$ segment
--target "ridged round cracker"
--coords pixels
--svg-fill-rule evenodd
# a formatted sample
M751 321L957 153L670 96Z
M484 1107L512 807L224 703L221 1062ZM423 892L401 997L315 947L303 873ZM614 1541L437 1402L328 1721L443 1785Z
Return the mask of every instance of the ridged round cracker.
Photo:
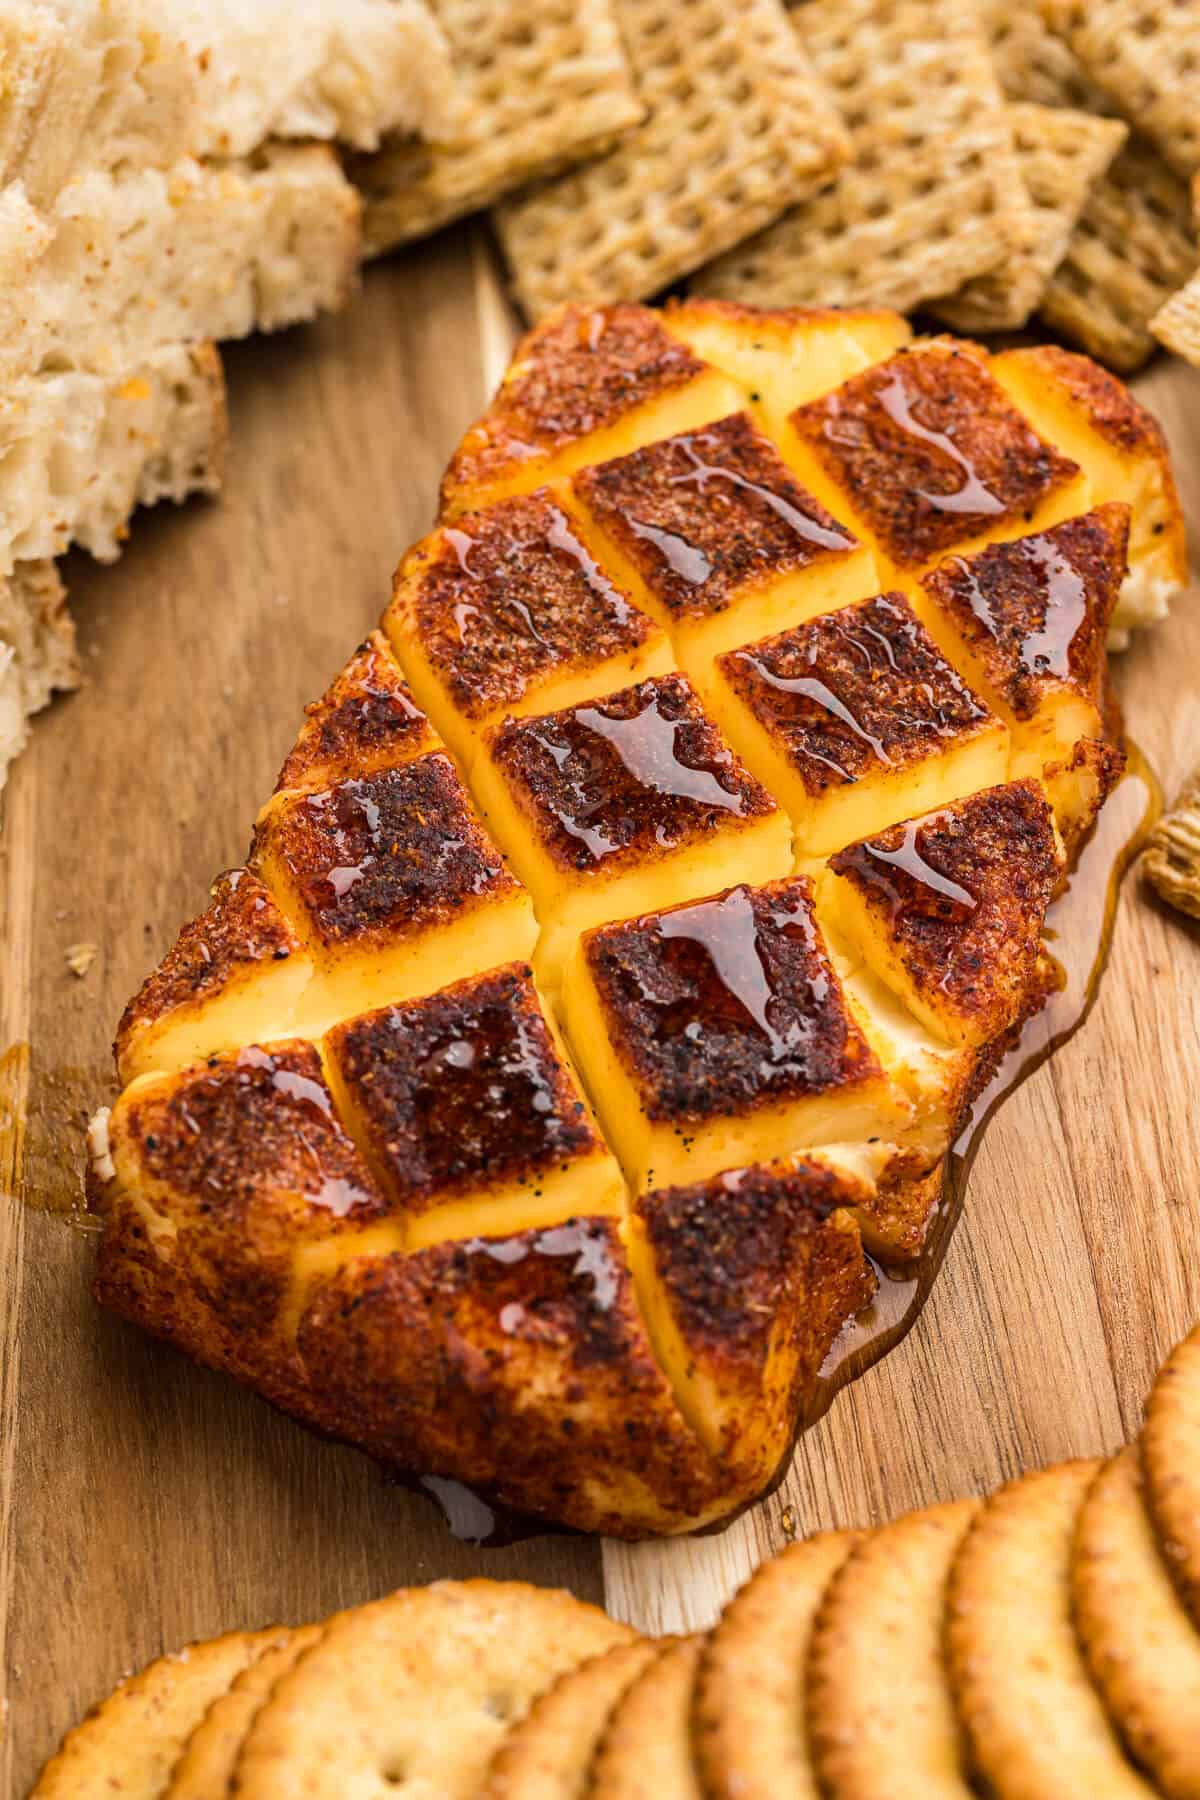
M1196 1329L1177 1347L1159 1373L1148 1400L1141 1443L1146 1499L1157 1529L1160 1546L1184 1596L1195 1622L1200 1625L1200 1328Z
M978 1510L978 1502L965 1501L914 1512L869 1535L854 1550L829 1586L816 1619L809 1656L807 1704L813 1760L828 1800L970 1800L963 1741L946 1670L944 1644L947 1581L954 1558Z
M1065 1795L1103 1796L1105 1800L1149 1800L1155 1791L1130 1764L1089 1677L1071 1620L1070 1570L1075 1531L1084 1498L1101 1464L1097 1461L1076 1461L1020 1478L999 1490L981 1509L962 1544L949 1581L947 1647L951 1684L976 1768L998 1800L1062 1800Z
M236 1768L233 1790L241 1800L373 1800L390 1788L403 1788L406 1800L452 1800L475 1793L506 1731L563 1672L636 1634L569 1594L524 1584L476 1580L405 1590L328 1620L320 1639L279 1682L250 1729Z
M702 1791L692 1755L691 1716L695 1673L706 1639L700 1634L678 1640L666 1646L627 1692L611 1716L592 1763L586 1790L589 1800L701 1800Z
M43 1771L29 1800L95 1800L99 1794L121 1795L123 1800L157 1800L164 1795L182 1748L210 1706L253 1661L287 1637L286 1627L254 1633L234 1632L163 1657L124 1681L68 1735L59 1751Z
M321 1625L297 1628L243 1669L226 1693L217 1696L188 1739L166 1790L165 1800L223 1800L229 1792L238 1757L253 1720L283 1674L292 1668L300 1655L321 1636Z
M762 1566L731 1602L705 1645L697 1673L693 1706L694 1748L706 1793L723 1800L818 1800L819 1792L810 1759L804 1700L804 1674L814 1619L826 1588L860 1538L856 1532L822 1533L795 1544Z
M1139 1452L1133 1445L1112 1459L1101 1471L1085 1499L1077 1530L1072 1575L1075 1620L1090 1672L1132 1754L1146 1767L1169 1800L1200 1800L1200 1634L1193 1627L1159 1549L1143 1497Z
M662 1645L655 1640L649 1639L615 1646L561 1677L532 1707L524 1720L511 1730L498 1751L475 1800L576 1800L587 1792L588 1773L596 1747L618 1702L647 1666L661 1654Z

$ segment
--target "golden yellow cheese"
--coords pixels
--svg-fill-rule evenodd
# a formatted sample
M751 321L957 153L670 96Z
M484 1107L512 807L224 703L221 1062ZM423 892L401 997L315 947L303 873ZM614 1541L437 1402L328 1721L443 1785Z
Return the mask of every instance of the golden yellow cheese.
M874 1289L870 1260L910 1265L937 1214L946 1154L997 1059L1047 993L1044 914L1122 764L1111 734L1105 646L1130 586L1178 577L1174 492L1155 426L1123 389L1071 357L917 338L890 312L770 312L690 300L666 307L567 308L529 333L489 410L451 459L435 529L402 560L385 619L311 708L259 819L247 868L227 875L126 1011L116 1044L124 1090L98 1140L99 1299L313 1425L406 1469L464 1481L540 1517L621 1536L681 1531L721 1518L763 1491L777 1469L832 1343Z

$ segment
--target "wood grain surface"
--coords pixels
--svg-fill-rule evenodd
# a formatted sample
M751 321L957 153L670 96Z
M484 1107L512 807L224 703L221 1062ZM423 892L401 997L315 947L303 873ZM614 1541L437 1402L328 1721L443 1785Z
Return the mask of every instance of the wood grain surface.
M734 1585L791 1532L880 1519L916 1504L986 1489L1028 1464L1111 1448L1136 1428L1142 1397L1164 1352L1200 1315L1200 1106L1200 931L1128 884L1101 998L1084 1030L1012 1098L990 1127L940 1280L915 1330L802 1440L791 1476L774 1498L719 1537L631 1548L549 1536L500 1550L475 1550L451 1537L426 1498L388 1483L357 1453L318 1441L256 1400L95 1311L86 1289L93 1247L62 1215L79 1202L84 1117L113 1091L108 1044L122 1002L204 898L210 874L244 856L250 821L289 744L300 712L381 610L400 551L429 524L440 468L505 363L512 329L481 232L469 226L371 272L352 310L314 330L239 347L229 357L234 453L224 501L140 517L127 556L112 570L75 558L67 571L85 646L88 686L44 719L5 796L0 848L0 1616L7 1722L0 1748L0 1793L21 1795L62 1732L127 1669L201 1634L317 1615L407 1581L472 1572L565 1584L654 1630L705 1624ZM1120 662L1119 682L1131 729L1170 792L1200 757L1200 602L1188 603ZM1169 431L1194 529L1200 542L1200 374L1164 361L1140 383ZM67 970L65 948L87 940L100 952L84 980Z

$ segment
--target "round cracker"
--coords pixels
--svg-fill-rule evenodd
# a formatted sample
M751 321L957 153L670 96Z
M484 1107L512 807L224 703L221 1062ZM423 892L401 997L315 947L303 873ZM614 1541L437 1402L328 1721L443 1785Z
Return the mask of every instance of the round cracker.
M695 1674L705 1640L702 1634L669 1643L628 1690L613 1713L595 1755L586 1787L588 1800L701 1800L702 1792L692 1755L691 1718Z
M124 1682L70 1733L37 1782L29 1800L94 1800L99 1793L120 1794L123 1800L161 1800L183 1746L214 1700L257 1658L287 1638L286 1627L254 1633L237 1632L164 1656Z
M508 1733L496 1756L476 1800L576 1800L586 1792L588 1772L597 1745L617 1703L646 1667L661 1653L661 1645L653 1639L617 1645L560 1678L553 1687L536 1701L525 1718Z
M1105 1800L1149 1800L1154 1791L1128 1761L1089 1675L1072 1625L1070 1575L1074 1535L1082 1504L1101 1463L1078 1461L1020 1478L1003 1488L982 1507L961 1545L949 1581L947 1648L951 1684L975 1764L997 1800L1061 1800L1064 1795L1103 1795Z
M1181 1589L1194 1621L1200 1626L1200 1328L1196 1329L1177 1347L1160 1372L1148 1399L1141 1444L1146 1500L1158 1533L1159 1545Z
M947 1581L954 1558L978 1510L978 1502L964 1501L912 1513L862 1539L831 1582L815 1622L808 1665L807 1702L813 1760L829 1800L971 1800L962 1738L947 1675L944 1650Z
M238 1757L252 1722L280 1678L321 1634L320 1625L297 1628L243 1669L227 1692L217 1696L187 1741L166 1791L165 1800L223 1800L230 1788Z
M1091 1674L1132 1754L1151 1772L1168 1800L1200 1800L1200 1636L1192 1625L1158 1547L1142 1493L1142 1477L1137 1447L1129 1447L1109 1462L1099 1474L1084 1503L1077 1530L1072 1577L1075 1619Z
M813 1623L826 1588L860 1538L850 1531L819 1534L792 1546L761 1567L731 1602L705 1645L697 1673L693 1709L695 1752L706 1792L722 1800L818 1800L819 1792L809 1755L803 1680Z
M408 1800L455 1800L475 1793L505 1733L562 1673L617 1643L634 1641L635 1633L567 1593L524 1584L476 1580L405 1590L329 1620L319 1639L280 1681L252 1724L236 1768L233 1790L242 1800L277 1800L280 1794L306 1800L373 1800L401 1789Z

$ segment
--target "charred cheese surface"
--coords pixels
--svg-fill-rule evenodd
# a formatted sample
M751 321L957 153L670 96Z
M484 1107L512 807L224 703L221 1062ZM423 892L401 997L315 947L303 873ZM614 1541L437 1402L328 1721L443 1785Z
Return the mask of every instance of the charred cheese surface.
M451 759L440 751L370 776L349 779L310 794L278 796L260 817L253 858L255 868L278 895L312 956L317 973L302 1003L312 1024L344 1018L383 996L405 998L532 953L536 930L529 899L483 828Z
M610 557L629 587L670 631L682 663L697 680L704 681L718 652L874 591L877 585L874 556L795 480L771 443L742 412L698 431L667 439L579 474L573 491L608 540Z
M226 876L124 1014L116 1047L123 1082L95 1195L106 1220L96 1285L102 1301L313 1424L404 1468L461 1480L543 1518L626 1537L685 1530L728 1515L770 1484L834 1338L873 1292L872 1257L902 1266L919 1254L937 1208L947 1150L1005 1050L1046 994L1045 911L1123 761L1110 737L1105 643L1131 601L1181 577L1179 511L1157 428L1117 382L1061 351L985 352L947 338L917 341L894 313L771 311L698 299L666 307L567 308L526 336L493 403L450 462L436 528L402 561L385 620L311 708L258 822L247 868Z
M335 1028L328 1040L330 1076L342 1110L385 1189L409 1215L409 1243L486 1234L490 1228L555 1222L574 1213L621 1215L623 1194L619 1170L596 1128L544 1013L528 967L513 964L423 999L360 1017Z
M905 582L953 550L965 552L981 542L1011 536L1084 510L1091 496L1081 468L1035 431L990 373L987 355L975 345L943 340L920 342L790 415L789 428L797 466L812 472L814 490L833 508L849 510L860 534L878 545L884 581Z
M534 720L509 720L490 736L475 781L489 822L533 896L542 930L537 959L549 982L555 986L563 960L584 929L603 920L631 915L682 898L718 891L742 874L762 880L787 873L792 859L787 815L737 759L684 676L671 674L592 704Z
M814 918L811 882L799 877L766 888L737 887L715 898L599 928L583 937L568 972L562 1000L567 1028L609 1134L635 1191L694 1180L771 1156L774 1149L864 1140L903 1123L905 1110L849 1011Z
M1170 601L1188 582L1188 553L1183 515L1164 437L1156 420L1133 396L1120 380L1089 359L1056 346L1039 346L1006 352L992 359L993 375L1032 424L1078 463L1087 476L1093 503L1118 502L1130 506L1129 568L1112 621L1117 633L1164 616Z
M897 820L1005 779L1009 769L1010 741L1007 728L940 653L901 593L892 593L845 607L803 626L737 649L717 659L713 706L748 763L789 809L801 855L822 855Z
M469 764L484 727L506 716L520 716L606 695L646 674L670 672L675 662L667 634L639 609L603 569L583 539L581 524L546 490L465 517L440 530L410 553L399 573L389 623L417 696L456 755Z

